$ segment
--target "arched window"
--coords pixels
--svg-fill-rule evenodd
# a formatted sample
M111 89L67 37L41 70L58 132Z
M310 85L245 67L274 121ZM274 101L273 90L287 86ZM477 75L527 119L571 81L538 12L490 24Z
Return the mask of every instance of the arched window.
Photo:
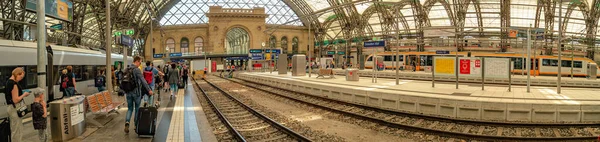
M189 51L189 41L188 39L184 37L184 38L181 39L180 46L180 51L183 53L188 53Z
M298 54L299 45L298 44L299 40L298 42L298 37L294 37L292 40L292 54Z
M195 54L200 55L198 54L202 54L204 50L203 49L203 38L201 37L197 37L195 40L195 44L194 46L195 50Z
M281 46L282 52L283 54L287 54L288 46L288 44L287 37L283 36L285 37L282 37L281 42Z
M275 36L271 36L269 42L269 48L275 48L276 46L276 37Z
M166 49L168 53L174 53L175 51L175 43L174 39L170 38L168 40L167 38L166 45Z

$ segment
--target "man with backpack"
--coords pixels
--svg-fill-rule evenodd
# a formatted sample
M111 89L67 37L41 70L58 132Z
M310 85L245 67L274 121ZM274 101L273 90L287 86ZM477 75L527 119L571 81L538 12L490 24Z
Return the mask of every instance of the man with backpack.
M123 73L123 78L120 85L121 90L125 92L128 106L128 110L126 116L125 130L124 128L125 133L129 133L129 123L133 112L136 111L136 116L134 119L134 125L137 127L139 117L138 117L142 94L147 92L149 96L154 94L144 78L142 71L138 68L141 64L141 57L135 55L134 59L133 64L125 69Z
M184 66L182 70L182 83L185 89L186 87L187 89L187 83L188 79L189 69L188 70L187 66Z
M149 85L152 91L155 91L156 86L155 85L155 76L160 76L164 75L164 74L156 69L150 61L146 61L146 66L143 71L144 78L145 80ZM144 95L144 99L150 106L154 106L154 96L152 95Z
M104 72L103 70L99 70L98 73L97 77L95 79L95 87L99 88L98 89L98 92L101 92L105 90L106 88L106 83L105 85L106 77L104 76Z

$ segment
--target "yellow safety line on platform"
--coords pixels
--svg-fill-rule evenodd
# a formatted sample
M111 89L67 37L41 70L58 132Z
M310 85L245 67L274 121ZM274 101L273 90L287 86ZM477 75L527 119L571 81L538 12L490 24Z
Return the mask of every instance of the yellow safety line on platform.
M185 109L184 102L184 89L179 89L178 93L176 96L175 100L176 100L175 104L173 108L173 113L170 124L167 138L167 142L183 142L185 141L184 128L185 128L184 123L184 107Z

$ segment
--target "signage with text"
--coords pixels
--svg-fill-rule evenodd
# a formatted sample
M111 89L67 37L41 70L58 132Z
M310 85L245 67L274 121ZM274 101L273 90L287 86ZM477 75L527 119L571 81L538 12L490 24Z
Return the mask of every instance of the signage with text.
M45 0L45 14L50 17L56 18L68 21L72 21L73 19L73 4L71 1L67 0ZM36 12L37 10L37 0L26 0L26 4L25 8L28 10Z
M434 57L434 71L436 75L455 75L455 57Z
M263 55L262 53L249 53L249 57L253 60L264 60Z
M335 53L335 51L327 51L327 55L334 55Z
M271 52L269 53L281 54L281 49L271 49Z
M450 51L446 50L436 50L436 54L450 54Z
M253 53L263 53L263 50L261 49L250 49L250 51L248 52Z
M182 53L180 52L176 53L170 53L169 56L172 57L181 57L182 55Z
M153 57L156 58L161 58L165 55L163 54L154 54Z
M381 47L385 46L385 41L367 41L369 42L364 42L363 46L366 48L371 47Z
M121 37L120 44L126 46L132 47L133 45L133 39L130 37L126 35L121 35Z
M480 58L466 57L463 57L459 58L459 72L461 76L465 76L480 77L482 68L481 60Z
M338 51L337 54L340 55L344 55L346 53L343 51Z

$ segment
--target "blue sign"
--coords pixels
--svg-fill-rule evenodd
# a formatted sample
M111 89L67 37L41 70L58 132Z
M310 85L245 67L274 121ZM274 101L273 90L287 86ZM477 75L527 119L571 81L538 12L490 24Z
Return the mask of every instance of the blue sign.
M161 58L165 55L163 54L154 54L153 57L156 58Z
M273 49L272 48L271 53L281 54L281 49Z
M450 54L450 51L446 50L436 50L436 54Z
M262 53L250 53L250 56L252 60L264 60L264 57Z
M250 51L248 52L253 53L261 53L264 51L261 49L250 49Z
M366 48L369 47L381 47L385 46L385 41L367 41L369 42L364 42L363 46Z
M172 62L185 62L185 60L183 59L171 59Z
M244 60L249 59L249 57L226 57L226 60Z
M265 49L265 53L271 53L271 49Z
M169 56L172 57L181 57L182 55L182 53L180 52L178 53L170 53Z
M121 35L121 40L120 44L126 46L132 47L133 45L133 39L130 37L126 35Z

